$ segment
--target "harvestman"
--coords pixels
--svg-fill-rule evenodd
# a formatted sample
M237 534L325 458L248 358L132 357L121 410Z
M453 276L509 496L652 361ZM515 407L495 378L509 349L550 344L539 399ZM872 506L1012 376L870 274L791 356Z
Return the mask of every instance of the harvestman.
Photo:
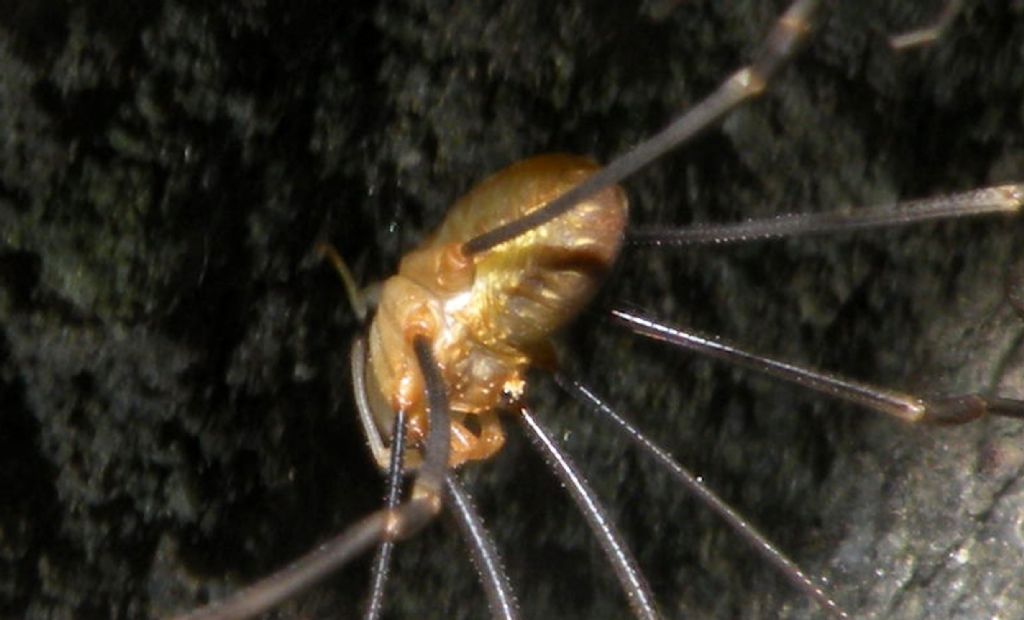
M366 619L379 617L393 542L415 534L445 506L455 516L477 564L493 618L518 618L516 600L493 543L454 474L455 465L488 458L501 447L504 435L493 411L500 406L514 411L530 439L572 495L612 565L636 618L659 618L650 589L627 546L581 474L522 401L523 372L528 365L554 366L547 344L552 331L579 313L616 257L624 235L626 204L619 182L713 124L742 103L760 94L805 38L819 0L795 0L775 24L752 64L737 71L700 103L651 138L601 168L577 157L545 156L522 161L488 179L453 207L438 234L404 259L398 275L384 284L378 310L370 325L369 343L358 337L352 348L351 364L361 421L376 462L389 474L387 504L289 566L226 599L180 617L193 619L244 618L260 614L378 544ZM1024 401L974 393L932 398L886 389L746 351L710 336L665 324L632 310L612 309L611 320L637 334L739 364L912 423L962 424L990 414L1024 419ZM715 244L850 231L991 213L1016 213L1024 202L1024 185L1003 185L938 198L822 214L794 214L736 224L695 226L674 230L636 227L629 232L630 242L652 244ZM639 448L662 465L798 588L836 618L847 614L798 567L701 482L579 381L555 372L557 384L620 427ZM497 297L496 306L542 308L540 323L529 338L503 329L523 317L487 305L487 293ZM892 38L893 47L907 47L936 39L961 5L952 0L934 27ZM365 318L366 308L346 267L330 248L321 248L339 269L357 314ZM478 306L486 310L487 347L461 317ZM512 205L486 202L505 192L524 194L525 201ZM400 502L402 474L415 471L410 498Z

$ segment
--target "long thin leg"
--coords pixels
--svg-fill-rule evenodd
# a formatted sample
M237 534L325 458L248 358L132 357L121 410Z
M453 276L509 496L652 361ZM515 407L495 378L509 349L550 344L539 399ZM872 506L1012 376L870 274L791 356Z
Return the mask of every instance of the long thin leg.
M754 61L727 78L716 90L662 130L613 160L578 186L542 207L524 217L479 235L463 245L463 252L468 256L484 252L546 223L570 210L581 200L617 183L712 125L740 104L760 94L782 66L791 58L809 31L809 21L820 0L795 0L775 23Z
M420 367L425 379L430 427L423 451L424 458L413 484L413 497L393 510L383 509L370 514L337 536L317 547L288 566L223 600L186 614L175 616L176 620L240 620L260 614L313 584L381 541L407 538L421 529L437 515L441 507L441 499L450 450L449 413L446 393L440 371L426 339L419 337L413 343Z
M680 464L667 452L647 437L636 427L620 415L586 386L577 380L555 373L555 380L562 389L579 400L589 404L591 409L617 425L641 450L654 458L685 488L703 505L719 516L741 538L753 548L755 552L775 567L797 589L814 600L835 618L849 618L834 600L806 575L800 568L753 525L724 501L698 478Z
M776 238L830 234L997 213L1017 214L1024 203L1024 184L1012 184L978 189L972 191L926 199L825 213L800 213L786 214L764 219L725 224L699 224L682 228L670 229L652 226L633 228L628 232L630 243L652 245L724 244Z
M519 616L518 604L508 577L494 543L486 529L467 492L458 481L453 472L449 471L445 479L447 492L444 496L446 509L455 518L464 539L469 547L483 587L486 594L491 615L494 620L517 620Z
M377 428L373 413L370 405L366 380L366 343L364 337L360 336L354 339L350 352L350 369L358 416L366 440L374 461L381 470L388 471L391 454Z
M390 462L387 474L387 482L385 504L385 510L395 510L399 503L403 470L403 458L405 446L405 428L406 414L401 410L396 413L393 425ZM370 595L363 620L378 620L383 607L385 589L389 574L391 557L394 547L394 540L383 540L378 547L372 566Z
M951 425L966 423L986 415L994 415L1024 419L1024 401L978 394L965 394L932 398L900 392L849 379L833 374L759 355L698 332L666 325L636 313L616 309L611 311L612 319L637 334L744 366L912 423Z
M605 555L612 565L615 573L627 597L635 618L646 620L655 620L660 617L656 609L649 585L639 569L633 554L625 544L617 528L610 520L595 494L574 463L558 446L525 405L518 404L519 417L532 444L543 456L561 482L567 489L595 535Z

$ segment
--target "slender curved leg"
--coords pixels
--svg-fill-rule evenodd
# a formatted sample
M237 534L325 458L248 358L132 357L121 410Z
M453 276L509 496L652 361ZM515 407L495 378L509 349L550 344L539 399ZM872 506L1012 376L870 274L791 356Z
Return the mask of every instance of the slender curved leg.
M932 198L822 213L794 213L736 223L722 224L699 224L678 228L651 226L632 227L628 233L630 243L640 245L675 245L739 243L760 240L840 233L973 216L999 214L1013 215L1019 213L1024 202L1024 184L1009 184Z
M703 505L719 516L737 535L752 547L754 551L777 569L795 588L814 600L826 611L836 618L849 618L848 614L783 552L770 541L751 523L737 512L688 470L680 464L667 452L647 437L637 428L619 414L587 387L577 380L555 373L554 377L559 386L576 399L589 405L591 410L611 421L643 451L657 461L687 490Z
M614 159L578 186L524 217L479 235L463 245L463 251L468 257L483 252L536 228L570 210L580 201L619 182L712 125L739 105L763 92L767 84L794 54L810 29L809 22L820 0L795 0L777 20L752 63L740 69L722 83L717 89L659 132Z
M993 415L1024 419L1024 400L1020 400L979 394L965 394L937 397L927 397L900 392L853 380L837 375L759 355L739 348L714 337L695 331L667 325L635 312L615 309L610 312L613 321L640 335L753 369L802 386L909 422L942 425L953 425L966 423L987 415Z
M385 503L385 510L393 510L399 505L403 470L403 458L405 446L405 423L406 417L404 411L398 411L395 416L392 432L392 442L390 448L390 461L388 470ZM372 565L370 595L363 620L378 620L383 607L385 589L389 574L391 556L394 548L394 540L383 540L379 545Z
M333 572L381 541L404 539L419 531L437 515L441 508L441 499L447 469L450 445L449 411L446 393L440 371L426 339L416 338L414 348L425 379L430 427L423 451L424 458L413 484L412 497L393 510L383 509L372 513L286 567L220 601L186 614L175 616L175 620L239 620L255 616L266 611Z
M354 339L350 352L350 368L358 418L373 459L380 470L385 471L389 470L391 458L391 451L386 445L377 428L373 413L370 406L366 381L366 343L364 337L360 336Z
M453 472L449 471L445 479L447 492L444 496L446 509L455 519L462 535L470 550L487 598L491 615L494 620L518 620L519 616L518 604L510 582L494 543L486 529L467 492L461 485Z
M558 446L547 431L540 425L527 407L521 403L516 405L521 422L532 444L542 455L562 484L567 489L598 540L606 557L610 562L628 600L634 616L642 620L655 620L659 618L648 583L640 571L632 553L623 541L619 530L609 519L604 508L587 482L571 459Z

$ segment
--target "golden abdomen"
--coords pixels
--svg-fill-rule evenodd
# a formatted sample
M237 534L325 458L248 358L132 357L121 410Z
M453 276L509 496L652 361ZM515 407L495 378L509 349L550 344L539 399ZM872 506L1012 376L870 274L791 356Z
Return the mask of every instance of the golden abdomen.
M410 439L415 443L426 431L422 381L412 349L412 337L419 334L429 337L448 386L453 418L453 464L489 457L501 446L502 435L493 414L506 391L516 394L523 388L523 372L538 355L546 354L552 333L573 319L591 299L619 253L627 217L627 199L619 186L603 190L554 220L475 257L464 257L460 247L472 238L533 211L575 186L598 168L596 164L581 157L547 154L518 162L483 181L453 205L439 231L403 259L397 275L384 282L378 309L370 328L369 370L371 389L380 390L374 413L381 431L387 435L395 409L404 408L409 415ZM461 423L468 413L480 416L480 432L469 433Z

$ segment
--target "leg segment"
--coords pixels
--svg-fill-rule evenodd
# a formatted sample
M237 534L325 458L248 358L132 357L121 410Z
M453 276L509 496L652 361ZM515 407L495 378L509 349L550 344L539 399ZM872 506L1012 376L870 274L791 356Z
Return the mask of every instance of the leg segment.
M943 425L963 424L987 415L995 415L1024 419L1024 401L978 394L968 394L929 398L891 390L749 352L710 336L659 323L650 318L615 308L611 313L613 321L640 335L747 367L831 396L842 399L909 422Z
M640 570L632 553L622 540L621 534L609 519L605 509L599 502L589 485L576 466L558 446L525 405L519 404L517 408L519 416L532 444L542 455L553 471L569 492L598 540L606 557L611 563L617 577L628 599L634 615L639 620L656 620L661 617L656 610L650 588Z
M350 354L350 369L359 420L374 462L381 471L389 471L391 456L391 449L385 445L384 439L378 431L369 400L369 393L366 381L366 360L367 354L365 337L357 337L353 342ZM418 458L411 463L404 464L411 468L418 468L420 464Z
M760 94L778 71L793 55L808 33L810 19L820 0L795 0L776 22L753 62L739 70L721 84L716 90L662 130L610 162L578 186L537 210L524 217L479 235L463 245L463 252L468 256L483 252L536 228L572 209L579 201L619 182L712 125L740 104Z
M384 508L389 511L395 510L399 504L403 469L403 459L405 444L405 415L403 411L396 412L393 428L390 461L387 475L387 488ZM373 563L370 595L363 620L378 620L383 607L385 587L389 574L391 556L394 548L394 540L384 540L379 544Z
M446 488L445 505L449 512L455 519L462 535L469 547L483 587L486 594L491 615L494 620L517 620L519 616L518 604L507 575L503 567L494 543L484 526L468 494L458 481L453 472L449 471L445 479Z
M830 234L896 226L924 222L1000 213L1011 215L1019 213L1024 202L1024 183L984 188L940 197L824 213L796 213L730 224L700 224L681 228L669 229L653 226L635 227L629 231L630 243L646 245L681 245L738 243L764 239Z
M835 618L845 618L849 617L828 594L817 585L788 557L749 522L663 449L653 442L579 381L555 373L555 380L561 388L581 402L589 404L590 408L612 422L644 452L656 460L688 491L702 504L723 519L734 532L753 548L755 552L775 567L795 588L814 600Z

